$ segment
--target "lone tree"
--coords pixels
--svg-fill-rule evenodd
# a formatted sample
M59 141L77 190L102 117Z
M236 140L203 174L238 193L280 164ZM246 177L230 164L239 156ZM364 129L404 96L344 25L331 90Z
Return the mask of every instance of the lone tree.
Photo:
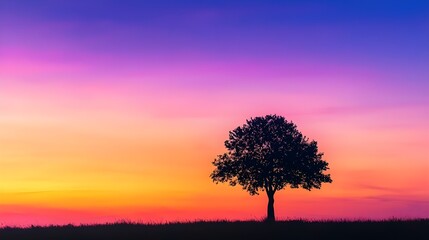
M324 174L324 171L329 169L327 162L322 159L323 153L318 152L317 142L313 140L311 141L299 131L294 123L287 121L284 117L275 115L267 115L264 117L257 117L246 120L246 124L229 132L229 139L225 141L225 145L227 152L217 157L213 162L215 169L210 176L215 183L224 182L229 182L229 185L234 186L238 184L252 195L258 195L260 191L266 191L268 198L267 221L275 221L274 206L274 194L288 186L292 188L303 188L309 190L313 188L319 189L322 183L328 183L332 182L329 174Z

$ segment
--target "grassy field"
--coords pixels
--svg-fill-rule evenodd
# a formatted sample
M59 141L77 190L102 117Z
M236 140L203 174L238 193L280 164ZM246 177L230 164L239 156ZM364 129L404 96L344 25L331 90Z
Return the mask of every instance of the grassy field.
M375 221L318 221L314 222L300 221L281 221L273 223L267 223L254 221L238 222L228 222L224 221L214 222L201 222L175 223L151 225L128 223L122 223L81 226L52 226L46 227L12 228L8 227L0 229L0 240L24 240L28 239L53 240L86 240L111 239L132 240L136 239L143 240L174 239L225 240L232 239L236 240L243 239L249 240L254 239L340 239L344 240L351 239L429 239L429 219L423 220L397 220Z

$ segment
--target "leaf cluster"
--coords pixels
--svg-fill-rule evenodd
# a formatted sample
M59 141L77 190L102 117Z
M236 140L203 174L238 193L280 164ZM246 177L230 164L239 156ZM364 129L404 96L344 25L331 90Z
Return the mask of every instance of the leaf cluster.
M310 140L297 130L297 126L292 122L287 121L284 117L275 115L267 115L264 117L256 117L246 121L246 123L229 132L229 139L225 141L225 145L227 152L217 156L213 163L216 168L210 176L215 183L224 182L228 182L231 186L240 185L252 195L258 194L260 190L265 191L270 194L274 194L275 192L284 188L288 185L292 188L303 188L309 190L313 188L320 188L322 183L327 182L332 182L329 174L325 174L324 171L328 170L328 163L322 159L323 153L318 152L317 142Z

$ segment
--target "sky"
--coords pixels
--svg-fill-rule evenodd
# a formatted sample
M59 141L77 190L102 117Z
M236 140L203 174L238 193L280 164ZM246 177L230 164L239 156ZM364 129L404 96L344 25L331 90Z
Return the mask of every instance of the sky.
M213 183L209 177L214 168L211 162L225 150L223 144L229 132L252 117L276 114L294 122L303 134L316 141L328 164L333 182L317 190L287 189L276 193L275 211L278 219L342 219L429 218L429 125L429 1L404 1L339 1L252 1L190 1L122 1L2 0L0 4L0 226L95 223L125 220L149 222L225 219L264 219L266 212L267 197L263 191L259 196L251 196L239 187Z

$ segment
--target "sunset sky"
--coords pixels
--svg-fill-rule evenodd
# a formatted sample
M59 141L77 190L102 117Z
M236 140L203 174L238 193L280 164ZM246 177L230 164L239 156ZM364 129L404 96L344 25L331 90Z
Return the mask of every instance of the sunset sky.
M262 219L266 213L267 195L251 196L240 188L213 183L209 177L214 158L225 151L223 144L230 131L251 117L273 114L281 115L295 123L304 135L316 140L329 165L333 183L324 185L318 190L286 189L276 194L276 216L281 219L398 218L429 218L429 1L354 0L348 1L228 1L188 0L178 1L152 0L148 1L100 0L65 1L55 0L0 0L0 226L9 225L87 223L123 220L154 222L206 219Z

